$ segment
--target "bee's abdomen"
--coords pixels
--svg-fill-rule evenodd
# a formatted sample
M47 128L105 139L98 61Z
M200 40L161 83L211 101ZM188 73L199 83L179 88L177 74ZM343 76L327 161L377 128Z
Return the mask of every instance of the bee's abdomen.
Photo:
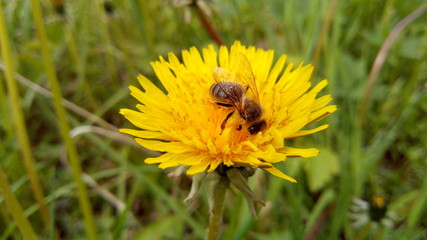
M216 100L223 100L228 97L227 96L226 93L222 90L218 83L214 83L210 88L209 92L211 97Z
M219 103L226 104L232 104L233 102L241 99L243 95L243 87L240 85L234 82L229 82L226 81L222 82L214 83L210 88L209 92L211 97Z

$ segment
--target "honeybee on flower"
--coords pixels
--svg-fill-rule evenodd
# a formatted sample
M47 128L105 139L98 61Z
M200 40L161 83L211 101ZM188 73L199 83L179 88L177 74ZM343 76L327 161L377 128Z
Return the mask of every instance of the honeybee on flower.
M192 175L204 172L214 172L218 167L235 168L260 168L274 175L293 182L297 181L276 168L274 164L284 161L289 157L312 157L318 155L318 150L313 148L303 149L288 146L286 140L311 134L326 129L327 124L311 129L302 129L307 125L322 119L338 109L333 105L327 105L333 98L328 94L317 99L317 94L328 84L326 79L311 88L310 78L313 70L311 65L300 65L294 68L294 64L288 64L284 70L286 55L281 55L273 66L274 51L247 47L235 42L230 49L222 45L218 51L211 45L200 52L195 48L182 51L182 62L171 52L166 61L163 57L151 64L165 91L161 90L142 74L138 78L143 90L130 86L131 94L141 103L136 106L138 110L121 109L121 113L140 130L121 128L121 132L136 136L136 142L146 148L165 153L159 157L147 158L145 162L151 164L159 164L159 168L187 166L187 174Z
M229 118L237 111L244 123L239 124L236 129L239 130L246 130L253 135L263 130L266 126L266 121L262 118L263 110L259 98L258 90L256 84L255 76L254 76L249 62L245 55L241 54L240 57L240 63L239 70L241 74L237 77L233 75L225 69L219 67L215 68L213 74L216 82L211 86L209 92L211 96L215 101L216 104L220 106L230 108L232 109L221 124L221 130L223 130ZM247 94L248 90L251 92L253 97L249 97ZM237 80L238 78L244 85L240 84ZM241 126L245 123L246 127Z

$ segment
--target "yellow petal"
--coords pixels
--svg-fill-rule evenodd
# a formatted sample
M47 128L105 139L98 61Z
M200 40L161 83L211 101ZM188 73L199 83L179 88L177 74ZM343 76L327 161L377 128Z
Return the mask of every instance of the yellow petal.
M167 161L162 162L158 167L163 169L171 167L174 167L182 165L195 165L200 164L203 158L199 154L194 152L189 152L191 153L183 153L177 154Z
M158 78L169 94L174 93L172 94L176 94L179 89L175 83L176 83L176 78L172 73L169 67L159 61L157 61L151 63L152 67Z
M168 135L160 132L149 131L139 130L130 129L126 129L122 128L124 129L119 129L120 132L135 136L135 137L142 138L150 139L167 140L172 140Z
M284 147L284 148L277 150L280 152L285 154L289 157L301 157L305 158L317 156L319 154L319 150L318 150L314 148L304 149L288 147Z
M139 138L137 138L136 141L137 143L146 148L155 151L165 152L176 153L182 153L192 151L193 149L187 145L181 142L164 142L152 140L147 140Z
M300 130L289 136L285 139L290 139L295 138L312 134L323 130L329 127L329 124L325 124L310 130Z
M164 95L164 94L157 86L152 83L149 79L142 75L139 75L137 78L140 84L143 88L147 92L159 95Z
M310 92L317 94L318 93L325 87L328 85L328 81L327 80L323 80L317 84Z
M162 109L165 106L164 103L169 101L168 97L162 93L161 93L143 92L139 89L133 86L129 86L129 88L133 97L143 104L148 106L155 107Z
M227 47L223 46L221 46L219 50L219 61L220 67L227 69L229 69L229 53Z
M208 157L204 157L202 161L198 164L194 165L187 170L186 172L188 175L192 175L205 171L207 167L208 167L211 162L211 158L210 160Z
M323 108L322 109L315 112L310 115L310 119L311 119L309 123L310 123L314 122L319 121L325 117L329 115L337 110L337 106L335 105L330 105Z
M252 155L265 161L271 163L275 163L283 161L285 161L287 157L287 155L283 153L276 151L276 149L271 145L266 145L268 146L264 146L262 150L253 154Z
M273 68L269 74L268 77L266 86L264 86L263 90L265 94L267 94L271 93L273 87L279 75L282 70L287 58L287 56L286 55L282 55L278 60Z
M147 158L143 161L148 164L152 164L166 162L173 158L176 154L170 153L166 153L158 157L151 158Z
M294 183L298 182L296 180L289 176L285 174L276 168L272 166L271 167L267 167L261 168L264 170L275 176L276 176L289 181Z
M261 162L258 158L250 155L246 157L233 158L232 160L235 164L236 162L238 166L250 167L254 168L261 164Z
M209 68L212 70L216 67L218 66L217 59L217 53L214 48L213 45L209 45L207 49L203 49L202 52L204 61L208 68Z
M147 130L158 131L159 129L159 124L155 121L153 121L152 117L151 117L144 113L128 109L120 109L120 113L125 116L125 118L129 120L131 123L139 128Z
M300 119L295 119L295 120L291 122L281 129L278 130L282 132L281 133L282 135L285 139L292 135L296 132L303 128L308 122L308 116L306 115L304 115L299 118Z
M222 162L220 159L216 159L212 161L208 170L206 171L209 172L213 172Z
M330 95L325 95L321 97L316 99L313 105L312 104L311 111L313 112L318 110L322 108L328 104L328 103L332 101L332 96Z

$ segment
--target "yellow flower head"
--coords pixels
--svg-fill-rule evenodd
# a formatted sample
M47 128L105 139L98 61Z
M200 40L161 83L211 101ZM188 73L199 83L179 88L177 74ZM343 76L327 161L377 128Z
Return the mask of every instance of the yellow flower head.
M241 167L260 168L276 176L294 182L296 181L273 166L274 163L285 161L287 157L310 157L318 155L318 150L293 148L286 146L285 140L311 134L327 128L326 124L310 130L301 130L307 125L323 118L337 109L335 105L327 105L332 99L330 94L316 99L316 94L327 85L327 80L322 81L311 89L310 79L313 69L311 65L299 66L294 69L294 65L289 63L283 72L286 56L282 55L272 68L274 51L242 46L238 41L229 50L223 46L219 48L219 54L211 45L199 52L195 47L182 51L183 63L172 52L168 56L168 61L162 58L151 64L158 78L167 92L161 90L141 74L138 78L143 90L130 86L131 94L141 103L136 106L139 111L127 109L121 109L120 113L141 130L121 129L120 131L136 137L136 142L146 148L165 153L159 157L148 158L144 161L150 164L159 163L159 169L184 165L189 167L187 174L194 174L206 171L211 173L221 164L230 167ZM212 96L212 85L220 83L224 80L233 82L238 86L242 86L243 94L237 100L227 93L225 86L217 88L215 93L222 94L231 101L225 104ZM249 131L254 122L244 118L245 104L248 100L260 106L261 114L257 121L265 121L258 131ZM249 86L246 78L252 78L257 88Z

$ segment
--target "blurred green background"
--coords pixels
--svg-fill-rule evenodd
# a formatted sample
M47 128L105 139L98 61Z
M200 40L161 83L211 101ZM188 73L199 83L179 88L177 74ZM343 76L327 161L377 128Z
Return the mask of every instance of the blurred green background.
M194 46L201 48L217 42L208 31L210 25L225 45L229 46L237 39L244 44L275 50L276 55L287 54L289 63L312 63L315 67L313 83L327 78L331 84L321 94L332 94L339 111L322 121L331 125L326 131L289 142L291 146L319 148L322 153L316 158L290 160L277 166L299 181L294 184L259 171L249 180L253 188L268 204L259 210L258 220L253 219L240 193L230 196L225 212L223 239L427 239L427 174L427 13L408 21L407 16L427 9L426 1L372 0L313 0L271 0L199 1L111 0L39 1L48 45L39 40L33 14L35 1L2 1L3 9L1 15L7 27L1 37L9 39L10 58L2 56L0 68L5 73L5 63L14 74L22 104L12 99L4 74L0 75L0 181L0 239L22 239L37 235L42 239L140 239L203 239L209 216L206 194L202 192L198 202L189 208L183 202L190 189L191 178L187 176L167 178L167 172L142 162L150 154L132 144L132 140L117 134L115 127L131 127L118 112L120 108L132 108L137 103L129 94L128 85L137 85L136 75L143 74L157 83L149 63L170 52L180 55L181 50ZM78 153L77 158L85 175L81 178L88 190L89 208L85 210L78 201L85 196L73 177L72 169L79 175L78 169L69 167L53 99L41 87L51 90L49 82L49 66L54 68L68 113L65 117L70 125L70 135ZM22 107L29 142L34 164L25 164L13 111ZM41 211L36 201L31 178L39 179L46 207ZM52 64L40 55L43 44L47 45ZM381 48L385 63L374 66L374 62ZM93 215L93 226L84 221L84 211L87 216Z

